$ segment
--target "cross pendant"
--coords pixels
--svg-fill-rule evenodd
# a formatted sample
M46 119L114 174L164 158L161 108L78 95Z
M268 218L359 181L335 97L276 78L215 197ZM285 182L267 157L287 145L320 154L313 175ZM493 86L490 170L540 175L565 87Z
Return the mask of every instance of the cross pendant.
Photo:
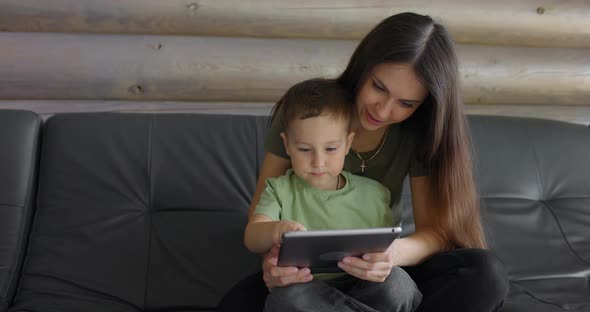
M361 173L364 173L364 168L365 170L366 166L364 162L365 161L362 162L360 168L361 166Z

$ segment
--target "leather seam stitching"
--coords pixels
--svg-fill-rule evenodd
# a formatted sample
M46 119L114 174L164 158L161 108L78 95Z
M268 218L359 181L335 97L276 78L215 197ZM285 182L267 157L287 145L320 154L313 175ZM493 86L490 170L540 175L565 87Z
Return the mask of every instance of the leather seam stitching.
M147 296L149 285L149 275L151 259L151 249L152 245L151 241L152 233L152 219L151 215L152 211L152 182L151 178L152 154L152 136L154 116L152 114L149 118L148 133L147 173L148 185L148 189L147 218L150 220L147 222L148 226L148 239L147 258L145 279L144 300L143 308L145 311L147 304Z
M542 303L557 307L562 308L560 305L544 300L537 297L527 290L526 291L526 287L525 287L520 284L516 282L512 281L512 283L518 286L519 290L525 294L533 299Z
M0 289L1 293L2 301L6 302L10 305L18 291L21 276L24 271L26 258L30 236L33 229L33 220L36 213L38 194L32 194L33 198L29 199L32 193L37 191L36 188L39 182L39 166L41 147L41 130L43 126L43 122L38 118L36 118L35 129L35 145L33 148L34 157L31 157L31 161L30 166L32 169L28 178L28 186L26 194L26 201L22 206L7 204L0 204L8 207L21 208L22 216L24 221L19 226L19 233L23 233L16 245L15 260L10 266L7 271L9 275L7 282L5 284L5 290ZM29 231L25 234L26 226L26 214L24 209L31 204L31 214L30 218ZM15 278L18 280L14 286L13 298L7 298L10 290L10 286L14 283ZM18 261L18 256L21 256L22 261ZM20 265L20 272L16 272ZM25 247L19 248L23 243Z
M589 267L590 263L580 256L578 252L572 247L563 229L559 220L556 215L554 210L551 206L551 205L544 201L540 201L547 209L553 218L555 222L559 229L561 235L563 239L568 247L576 257Z

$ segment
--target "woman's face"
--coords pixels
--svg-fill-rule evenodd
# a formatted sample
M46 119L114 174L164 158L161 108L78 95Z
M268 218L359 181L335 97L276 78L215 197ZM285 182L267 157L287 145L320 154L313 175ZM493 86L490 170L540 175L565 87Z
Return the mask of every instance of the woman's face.
M362 83L356 97L357 112L360 120L360 124L363 129L371 131L392 124L401 122L411 116L422 103L428 94L427 90L419 81L411 65L405 64L385 63L375 66Z

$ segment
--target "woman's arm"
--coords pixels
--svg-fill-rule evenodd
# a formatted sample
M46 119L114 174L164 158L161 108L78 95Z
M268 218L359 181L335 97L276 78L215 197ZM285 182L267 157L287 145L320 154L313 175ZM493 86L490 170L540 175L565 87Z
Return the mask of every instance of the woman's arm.
M417 265L437 253L452 249L451 244L440 235L434 228L434 220L431 219L436 215L432 212L437 203L430 197L430 178L426 176L414 177L410 179L413 212L415 224L415 232L407 237L395 240L391 249L394 266L406 266Z

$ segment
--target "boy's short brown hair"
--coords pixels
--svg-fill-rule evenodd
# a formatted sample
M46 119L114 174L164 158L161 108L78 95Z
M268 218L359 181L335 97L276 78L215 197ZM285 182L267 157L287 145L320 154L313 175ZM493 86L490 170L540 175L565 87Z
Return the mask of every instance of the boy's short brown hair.
M315 117L326 114L346 121L349 127L355 112L353 99L350 93L345 89L334 79L313 78L296 84L289 88L286 92L273 108L271 114L271 122L276 119L281 122L282 131L287 131L291 122L297 119L305 119Z

